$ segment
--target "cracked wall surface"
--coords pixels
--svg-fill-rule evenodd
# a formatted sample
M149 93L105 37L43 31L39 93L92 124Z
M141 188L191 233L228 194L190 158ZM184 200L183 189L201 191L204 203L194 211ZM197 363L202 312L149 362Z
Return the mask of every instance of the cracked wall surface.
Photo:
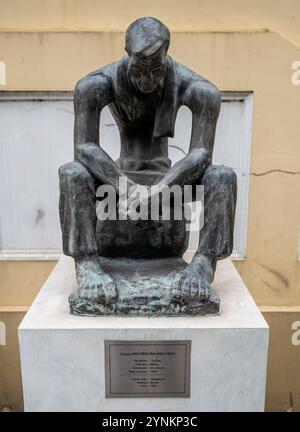
M292 175L299 175L300 173L300 171L291 171L279 169L272 169L267 171L258 173L254 172L252 172L249 174L257 177L262 176L263 176L275 173L278 173Z

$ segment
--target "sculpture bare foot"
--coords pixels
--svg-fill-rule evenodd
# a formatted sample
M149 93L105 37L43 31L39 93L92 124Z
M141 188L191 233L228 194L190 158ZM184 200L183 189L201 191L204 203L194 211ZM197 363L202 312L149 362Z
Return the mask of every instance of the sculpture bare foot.
M108 304L111 304L115 302L117 296L117 292L115 284L112 278L101 269L98 254L91 254L89 255L80 256L75 258L76 274L79 289L78 290L78 295L80 298Z
M191 263L182 271L176 274L172 286L172 299L197 299L208 300L211 296L211 290L210 285L213 280L215 268L215 261L207 256L198 254L200 255L195 255Z

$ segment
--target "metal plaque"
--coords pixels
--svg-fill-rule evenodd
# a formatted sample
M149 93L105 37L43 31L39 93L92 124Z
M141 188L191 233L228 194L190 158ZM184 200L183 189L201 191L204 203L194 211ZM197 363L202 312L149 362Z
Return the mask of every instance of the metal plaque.
M115 341L107 340L105 343L105 373L106 397L110 398L135 397L190 397L190 363L191 341Z

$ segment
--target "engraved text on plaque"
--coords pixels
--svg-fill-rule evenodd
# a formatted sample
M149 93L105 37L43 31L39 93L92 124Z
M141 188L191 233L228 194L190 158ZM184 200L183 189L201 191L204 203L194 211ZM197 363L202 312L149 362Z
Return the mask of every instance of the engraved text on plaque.
M106 381L106 397L190 397L190 361L191 341L105 341L105 358L106 369L105 373Z

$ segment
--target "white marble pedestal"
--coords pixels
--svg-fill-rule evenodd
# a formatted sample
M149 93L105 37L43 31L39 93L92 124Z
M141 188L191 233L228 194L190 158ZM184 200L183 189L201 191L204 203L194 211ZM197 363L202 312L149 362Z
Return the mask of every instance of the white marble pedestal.
M76 284L73 259L62 257L41 290L19 327L19 335L25 411L147 411L263 411L264 406L268 341L268 327L233 265L229 260L219 262L214 284L214 288L221 298L220 316L166 318L89 317L73 316L69 313L68 296ZM105 367L104 340L153 341L191 340L191 396L187 398L105 398Z

